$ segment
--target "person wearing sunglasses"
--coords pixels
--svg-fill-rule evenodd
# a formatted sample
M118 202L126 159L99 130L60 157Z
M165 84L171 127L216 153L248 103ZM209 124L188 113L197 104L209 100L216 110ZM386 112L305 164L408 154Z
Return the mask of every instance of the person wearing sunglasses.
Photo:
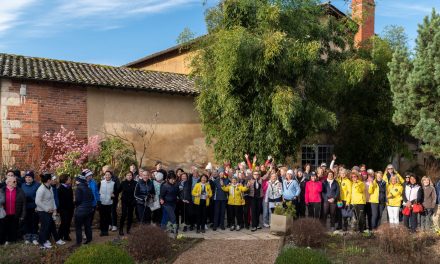
M17 233L19 226L20 222L24 221L25 216L26 198L24 193L21 188L17 188L17 180L15 176L7 176L4 187L0 189L0 199L3 203L0 202L0 207L4 208L5 214L4 219L0 219L0 244L9 244L17 241Z
M383 175L384 175L383 179L387 184L390 182L390 178L393 176L396 176L398 179L399 183L403 185L405 181L405 179L397 172L392 164L388 164Z

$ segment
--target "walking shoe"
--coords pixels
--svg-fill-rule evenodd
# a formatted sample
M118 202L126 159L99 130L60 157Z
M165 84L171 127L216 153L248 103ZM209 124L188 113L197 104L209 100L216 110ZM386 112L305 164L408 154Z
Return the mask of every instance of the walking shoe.
M112 226L111 232L112 230L113 232L118 230L117 226Z
M109 231L113 230L112 229L112 226L110 224L108 230Z
M241 226L237 226L235 230L238 231L240 231L241 228L239 227Z
M270 226L270 225L265 223L265 224L262 225L266 228L269 228Z
M260 226L258 226L257 229L262 229L262 227Z
M40 245L39 244L37 240L33 240L32 243L32 244L36 245Z
M235 226L232 225L230 228L230 231L234 231L235 230Z
M25 246L26 245L30 244L31 242L27 240L25 240L24 244L25 242Z
M45 243L50 244L48 245L52 245L50 241L48 239Z
M7 246L10 244L7 240L4 245Z
M47 241L45 244L44 242L44 246L43 244L44 249L51 249L52 247L49 241L49 244Z
M256 227L252 227L251 231L254 232L258 229Z
M66 242L60 239L55 243L58 245L65 245L66 243Z

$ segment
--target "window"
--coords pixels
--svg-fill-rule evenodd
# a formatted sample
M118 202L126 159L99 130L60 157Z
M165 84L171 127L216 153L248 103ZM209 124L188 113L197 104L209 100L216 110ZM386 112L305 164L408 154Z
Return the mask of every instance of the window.
M311 164L313 169L319 166L323 162L327 163L327 167L331 161L333 152L333 145L303 145L301 149L302 149L301 160L302 165L306 165L304 164L309 163Z

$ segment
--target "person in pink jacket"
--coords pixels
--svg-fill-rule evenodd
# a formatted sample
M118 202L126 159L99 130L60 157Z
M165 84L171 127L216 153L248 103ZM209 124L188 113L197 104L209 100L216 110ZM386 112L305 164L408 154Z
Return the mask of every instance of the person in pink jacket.
M322 182L318 181L317 176L315 172L312 172L311 176L311 180L306 183L305 192L305 201L306 205L308 208L308 216L313 218L320 219L321 205L321 204Z

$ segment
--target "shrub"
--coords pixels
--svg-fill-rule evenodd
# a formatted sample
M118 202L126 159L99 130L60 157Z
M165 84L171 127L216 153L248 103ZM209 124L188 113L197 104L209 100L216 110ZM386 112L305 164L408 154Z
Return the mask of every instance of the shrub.
M68 264L87 264L91 263L98 264L133 264L135 263L132 257L125 251L122 248L108 244L92 244L94 245L83 246L77 249L73 254L69 256L65 263Z
M127 250L134 259L138 261L148 260L153 261L158 259L165 258L170 251L170 239L164 231L158 227L153 225L140 225L133 229L130 236L128 238Z
M401 225L397 226L391 226L387 224L382 224L378 229L377 235L378 245L381 249L388 253L410 252L412 248L412 240L411 235L407 228Z
M67 246L63 246L61 247L55 247L50 250L47 250L41 251L41 263L60 264L61 264L65 263L67 258L71 255L73 250L73 246L69 247Z
M327 235L325 228L319 220L310 218L301 218L293 222L291 239L294 242L295 246L302 247L318 247L322 246L323 238Z
M275 264L289 264L293 263L310 264L330 264L331 262L320 252L315 250L304 248L290 248L283 250L276 260Z
M276 215L290 216L295 218L296 216L296 211L294 206L292 202L290 201L285 204L279 204L275 207L274 212L275 216Z
M19 264L23 263L30 264L38 264L40 261L40 252L39 248L32 245L16 244L12 244L7 246L0 246L0 263L5 264Z

